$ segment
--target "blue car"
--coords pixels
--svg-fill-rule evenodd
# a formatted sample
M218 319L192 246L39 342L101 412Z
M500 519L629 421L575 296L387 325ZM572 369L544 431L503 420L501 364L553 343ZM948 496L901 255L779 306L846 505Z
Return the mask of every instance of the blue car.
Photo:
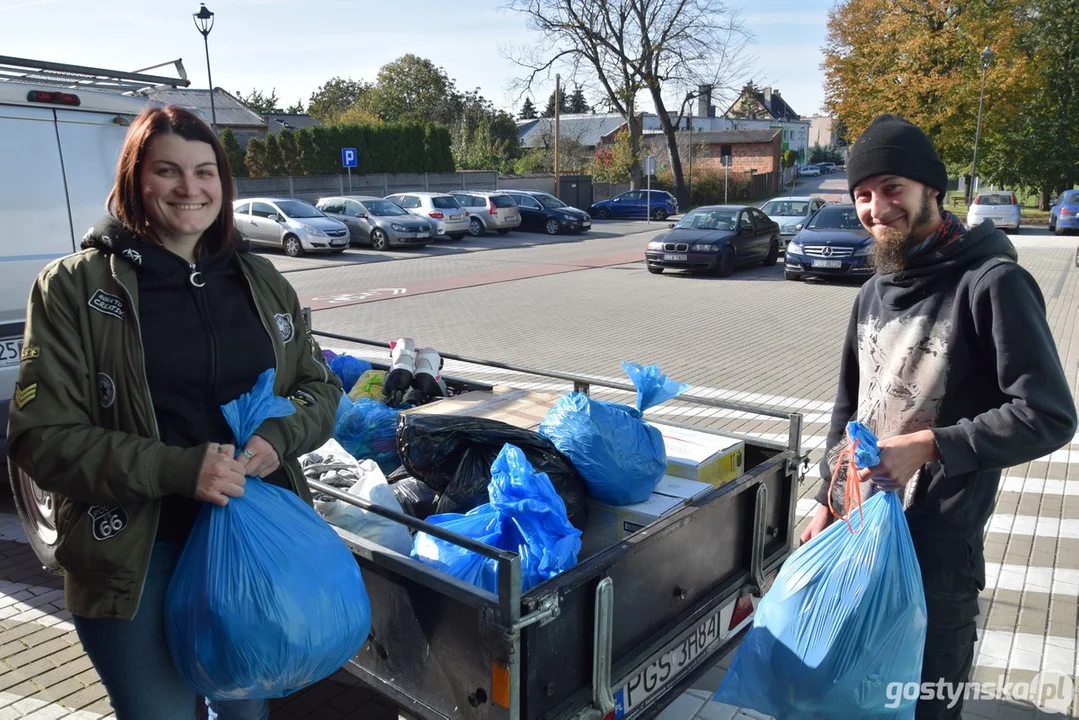
M661 221L672 215L677 214L678 206L676 198L666 191L650 190L635 190L620 194L608 200L600 201L593 204L588 212L594 217L603 219L618 218L650 218Z
M799 280L805 277L868 277L876 271L868 260L873 238L859 220L854 206L850 204L825 205L816 212L805 228L795 235L787 247L785 255L785 277L789 280Z
M1061 236L1066 232L1079 230L1079 190L1065 191L1055 200L1050 209L1049 231Z

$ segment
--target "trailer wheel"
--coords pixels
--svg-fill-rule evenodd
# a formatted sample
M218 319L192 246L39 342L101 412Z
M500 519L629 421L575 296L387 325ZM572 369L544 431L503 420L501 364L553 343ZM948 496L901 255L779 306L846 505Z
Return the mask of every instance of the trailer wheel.
M53 493L41 490L25 472L9 459L8 463L9 475L15 506L31 548L47 570L59 574L61 568L55 558L55 551L58 538L56 526L56 499Z

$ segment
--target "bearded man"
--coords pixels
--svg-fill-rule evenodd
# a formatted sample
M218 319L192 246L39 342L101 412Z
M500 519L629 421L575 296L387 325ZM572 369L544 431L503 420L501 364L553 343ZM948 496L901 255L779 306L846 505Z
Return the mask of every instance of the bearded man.
M877 117L851 147L847 165L849 190L862 224L873 236L872 260L877 272L861 289L854 304L841 357L839 384L823 461L817 511L800 540L809 542L835 519L827 505L834 471L839 463L831 504L841 516L853 509L843 507L845 482L861 482L862 499L879 490L900 493L922 574L929 617L921 681L936 685L940 680L961 692L973 665L979 591L985 588L983 536L995 503L1002 469L1042 458L1071 442L1076 428L1076 408L1046 318L1044 298L1032 275L1017 263L1018 254L1006 235L989 221L968 230L953 213L942 210L948 175L927 135L916 126L892 114ZM880 438L880 464L848 479L838 458L849 443L844 430L850 420L860 420ZM916 718L961 718L962 696L953 705L946 689L940 698L919 700Z

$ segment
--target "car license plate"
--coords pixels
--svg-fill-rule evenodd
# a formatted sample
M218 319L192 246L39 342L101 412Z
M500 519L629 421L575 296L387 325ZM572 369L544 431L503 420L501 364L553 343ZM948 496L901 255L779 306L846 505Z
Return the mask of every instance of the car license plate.
M12 367L20 365L21 352L23 341L23 337L9 337L0 339L0 368Z
M675 262L682 261L687 261L689 257L685 254L664 254L664 261L671 261Z
M589 221L583 221L582 223L582 227L589 228L591 227L591 222Z
M461 220L464 216L460 214L450 215L450 220Z
M514 216L507 218L507 222L517 222L520 220L519 216Z
M421 239L430 237L430 233L425 231L421 231L416 233L416 237Z
M693 666L695 660L712 649L725 635L721 617L725 613L718 607L712 614L678 638L615 692L616 718L623 718L631 713Z
M811 264L814 267L828 269L838 269L842 267L842 262L838 260L813 260Z

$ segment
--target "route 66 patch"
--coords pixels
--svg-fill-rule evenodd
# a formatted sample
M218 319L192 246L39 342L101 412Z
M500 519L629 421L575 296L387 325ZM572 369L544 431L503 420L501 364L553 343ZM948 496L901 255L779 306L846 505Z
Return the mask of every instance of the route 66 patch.
M94 539L98 541L108 540L122 532L129 525L129 518L122 506L118 505L107 506L103 505L90 506L87 511L90 517L93 535Z

